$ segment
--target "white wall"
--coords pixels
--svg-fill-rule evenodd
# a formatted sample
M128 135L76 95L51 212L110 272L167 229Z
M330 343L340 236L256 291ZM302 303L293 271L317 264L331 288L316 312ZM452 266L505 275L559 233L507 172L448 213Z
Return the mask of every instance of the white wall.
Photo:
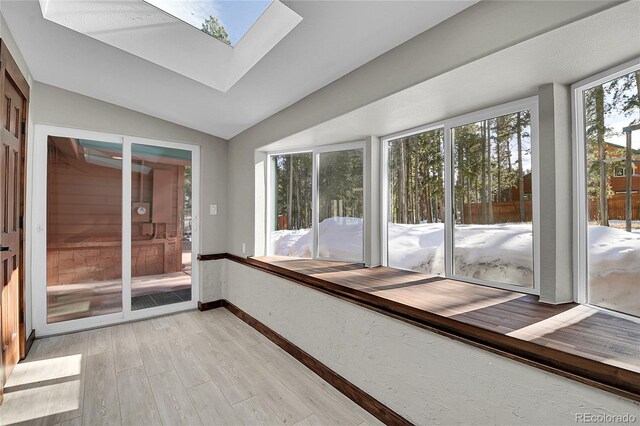
M226 259L228 280L219 291L225 298L281 335L363 390L415 424L530 424L545 425L576 424L576 413L603 414L630 414L640 419L640 403L582 384L436 334L342 300ZM219 260L213 268L221 268Z
M227 142L215 137L134 111L41 83L34 83L31 93L31 104L29 134L33 135L33 124L45 124L133 136L187 143L201 146L201 195L200 227L201 253L214 253L225 252L226 248L227 158ZM214 296L208 288L211 277L205 270L201 277L201 295ZM27 307L31 307L29 265L27 265ZM218 216L209 216L209 204L218 204ZM32 190L32 182L28 173L27 190L28 201ZM30 230L30 221L27 217L26 229ZM31 329L30 315L28 313L28 329ZM28 143L30 149L33 145L31 138ZM27 233L27 251L30 249Z

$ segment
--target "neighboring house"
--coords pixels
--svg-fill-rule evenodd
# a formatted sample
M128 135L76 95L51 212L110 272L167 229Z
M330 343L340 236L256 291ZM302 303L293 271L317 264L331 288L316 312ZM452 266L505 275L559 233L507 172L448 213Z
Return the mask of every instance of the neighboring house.
M625 147L607 142L607 150L609 158L620 158L620 161L614 163L614 168L613 175L609 179L610 189L616 194L626 194L626 167L624 159L620 157L624 155ZM633 170L631 187L632 193L640 193L640 150L635 149L631 151L635 162L632 165Z

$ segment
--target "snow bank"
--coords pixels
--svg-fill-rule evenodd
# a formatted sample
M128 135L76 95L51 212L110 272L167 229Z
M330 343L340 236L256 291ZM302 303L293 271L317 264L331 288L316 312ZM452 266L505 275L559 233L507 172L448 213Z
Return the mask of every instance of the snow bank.
M497 224L493 225L457 225L455 229L455 259L454 266L456 275L482 280L506 283L529 287L533 286L533 277L531 224ZM444 275L444 224L438 223L412 225L388 223L389 266L433 274Z
M325 258L356 261L362 261L363 255L363 222L362 218L336 217L326 219L320 223L318 235L319 249L319 257ZM312 253L311 249L313 242L313 236L310 228L299 230L288 230L276 231L272 233L273 254L282 256L303 257L311 257Z
M634 232L629 233L622 229L603 226L589 226L588 234L590 247L589 254L589 272L591 277L623 272L623 273L630 272L637 274L637 284L640 285L640 233Z
M532 224L509 223L489 225L457 225L455 229L455 274L482 280L532 287L533 283ZM640 284L640 233L629 233L621 229L598 226L589 226L590 252L589 269L592 287L615 276L618 287L637 288ZM390 224L388 230L389 266L437 275L444 275L444 224ZM320 257L350 260L362 260L362 219L350 218L331 218L320 223L319 236ZM271 233L274 246L274 254L286 256L311 257L312 235L309 229L294 231L278 231Z

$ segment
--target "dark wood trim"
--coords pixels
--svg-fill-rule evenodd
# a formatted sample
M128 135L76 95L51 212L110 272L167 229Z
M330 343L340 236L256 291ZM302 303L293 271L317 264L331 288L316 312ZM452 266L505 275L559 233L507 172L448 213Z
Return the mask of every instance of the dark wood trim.
M218 254L219 258L224 258L308 287L324 293L392 317L444 336L454 339L508 358L630 399L640 402L640 374L635 372L553 348L515 338L406 305L371 294L360 291L252 258L248 258L227 254Z
M284 350L339 391L380 420L386 424L401 425L412 425L407 420L347 380L267 326L227 300L221 299L209 302L198 302L198 310L203 311L220 308L225 308Z
M226 259L228 255L227 253L220 253L216 254L200 254L197 256L197 260L200 261L204 261L217 260Z
M259 332L292 356L357 404L384 423L391 425L412 425L407 420L341 376L282 336L277 333L270 328L228 301L224 300L223 304L225 308Z
M198 302L198 310L201 311L205 311L219 308L224 307L224 300L215 300L217 301L203 302Z
M22 359L26 358L26 354L28 354L36 338L35 330L32 330L29 336L26 340L25 345L25 357L21 358Z

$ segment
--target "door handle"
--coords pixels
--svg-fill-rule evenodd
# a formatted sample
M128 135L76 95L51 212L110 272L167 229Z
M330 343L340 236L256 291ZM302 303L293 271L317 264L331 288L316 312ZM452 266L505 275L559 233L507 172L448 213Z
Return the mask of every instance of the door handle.
M11 251L13 251L11 247L7 246L0 246L0 252Z

